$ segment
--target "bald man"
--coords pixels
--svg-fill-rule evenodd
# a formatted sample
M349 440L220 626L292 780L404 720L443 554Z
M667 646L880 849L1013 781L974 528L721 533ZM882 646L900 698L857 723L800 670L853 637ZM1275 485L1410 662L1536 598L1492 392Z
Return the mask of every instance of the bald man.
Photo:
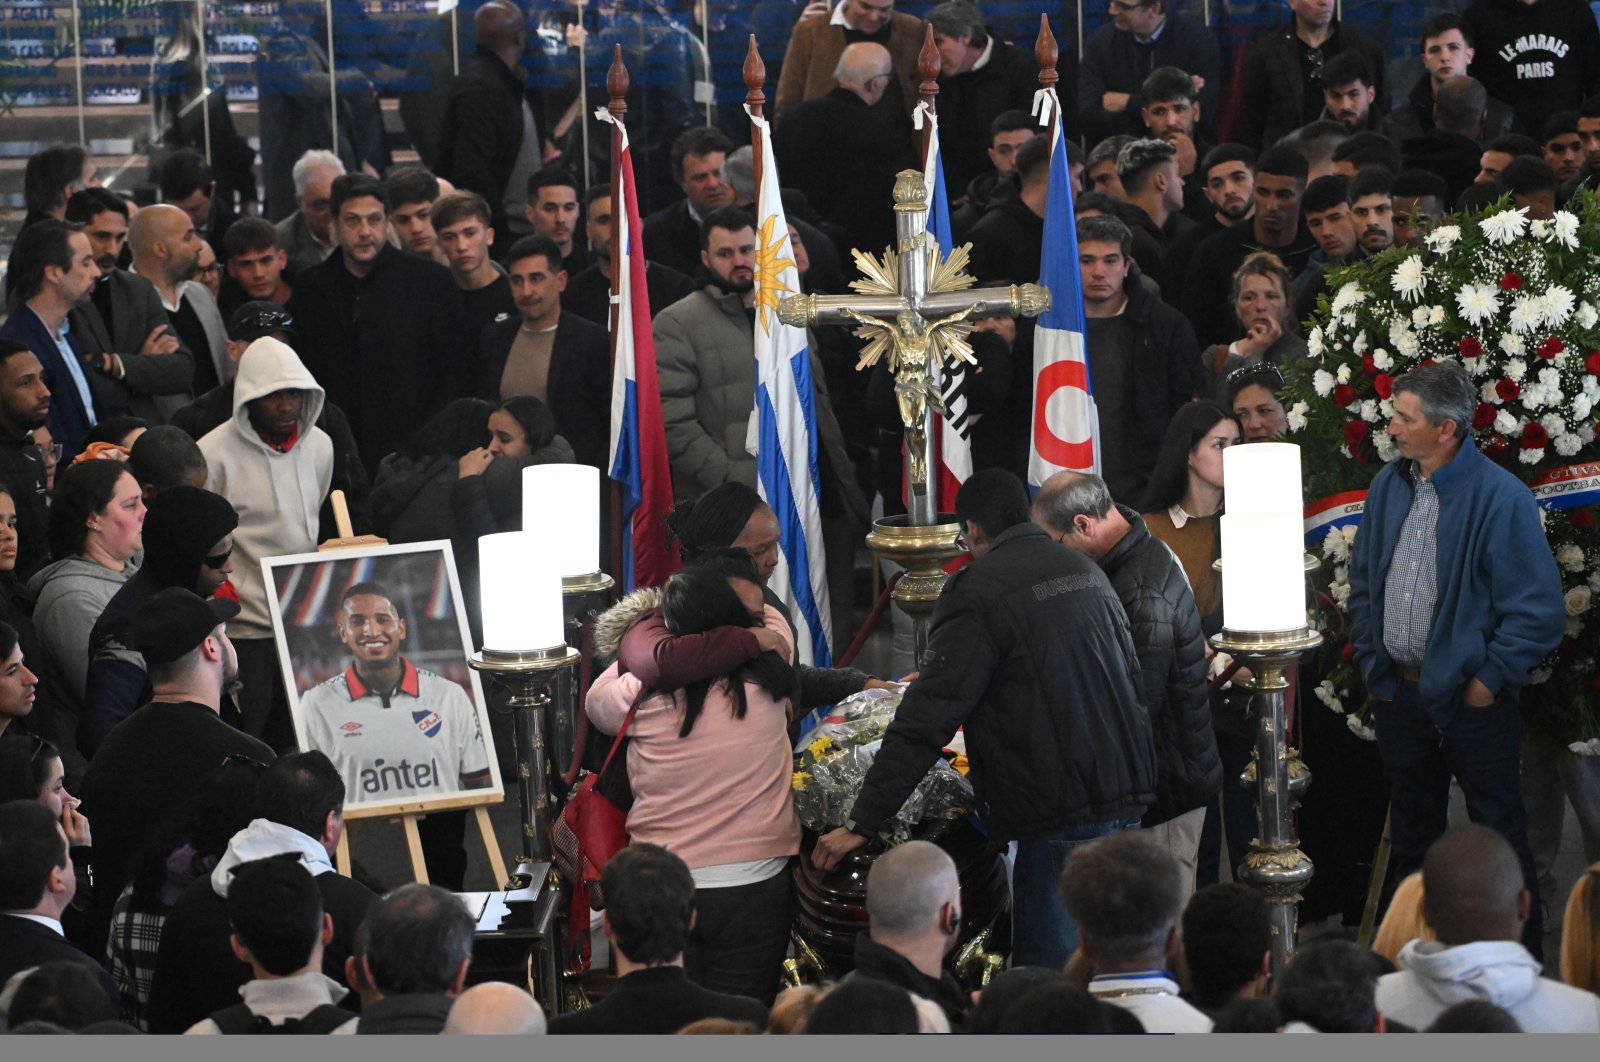
M1489 827L1473 824L1448 832L1428 849L1423 865L1423 914L1437 941L1414 940L1405 945L1398 956L1399 971L1380 978L1376 999L1382 1014L1416 1028L1424 1028L1452 1004L1474 1000L1488 1001L1510 1012L1524 1032L1600 1032L1600 1001L1594 994L1541 976L1542 966L1519 941L1532 904L1517 854L1501 834Z
M440 137L436 173L459 189L475 192L490 203L493 213L492 224L500 250L533 229L525 217L528 178L541 166L541 133L534 119L543 112L536 92L526 87L520 62L528 41L522 12L507 0L491 0L477 10L473 18L475 50L451 88Z
M908 119L896 110L891 118L876 106L895 77L889 50L878 43L858 42L845 46L834 68L835 87L823 96L794 104L786 110L774 133L773 148L785 185L800 190L824 217L847 230L855 247L876 251L893 241L892 197L894 176L899 169L915 166Z
M910 841L888 850L873 863L867 878L868 931L856 937L854 977L885 981L939 1004L957 1032L965 1016L966 999L957 982L942 969L945 957L954 949L960 937L962 915L959 878L954 862L944 850L926 841Z
M129 223L128 242L133 258L133 272L153 284L179 341L193 356L193 375L186 395L177 395L179 409L195 395L208 391L230 377L231 369L226 350L226 328L213 295L194 278L199 260L201 240L187 212L169 204L158 204L139 210Z
M545 1016L539 1004L523 989L505 982L490 981L473 986L460 994L452 1005L442 1033L446 1035L489 1035L502 1036L543 1035L547 1032Z

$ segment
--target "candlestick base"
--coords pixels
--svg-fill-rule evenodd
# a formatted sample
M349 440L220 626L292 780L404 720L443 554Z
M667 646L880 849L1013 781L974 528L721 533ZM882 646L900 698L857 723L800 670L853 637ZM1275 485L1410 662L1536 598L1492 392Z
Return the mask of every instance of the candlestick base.
M943 567L962 552L957 543L961 528L952 514L939 514L938 523L925 525L911 524L909 516L886 517L876 520L866 542L878 559L892 561L904 568L905 572L892 593L893 602L913 621L915 662L919 666L926 646L931 615L947 578Z

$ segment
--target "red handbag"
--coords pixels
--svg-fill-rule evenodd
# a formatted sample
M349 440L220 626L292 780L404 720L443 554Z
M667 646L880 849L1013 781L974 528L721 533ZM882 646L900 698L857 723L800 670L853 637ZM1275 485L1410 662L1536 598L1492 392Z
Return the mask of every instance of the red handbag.
M600 770L584 779L570 798L552 829L553 856L558 870L572 889L572 903L569 930L578 969L587 969L589 957L589 912L603 910L604 902L601 880L607 861L629 843L626 826L627 813L597 788L620 748L642 701L649 691L644 691L629 711Z

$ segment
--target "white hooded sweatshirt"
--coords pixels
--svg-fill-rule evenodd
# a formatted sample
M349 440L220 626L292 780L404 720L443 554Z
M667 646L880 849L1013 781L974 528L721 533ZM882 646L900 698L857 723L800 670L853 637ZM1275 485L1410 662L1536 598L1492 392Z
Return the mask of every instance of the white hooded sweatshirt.
M242 864L292 853L297 856L302 866L314 877L334 872L334 866L321 842L291 827L258 817L231 838L227 849L211 873L211 884L216 895L225 899L236 868Z
M1518 941L1481 941L1452 946L1432 941L1413 940L1403 947L1398 957L1399 972L1381 977L1376 994L1378 1008L1384 1015L1422 1030L1453 1004L1474 1000L1488 1001L1508 1011L1526 1033L1600 1033L1600 996L1541 976L1542 966Z
M331 485L334 447L329 436L314 425L325 404L325 392L290 347L270 336L252 342L239 361L234 386L233 419L205 435L198 444L208 463L207 489L228 498L239 515L239 524L233 535L235 552L232 578L240 597L241 614L227 626L231 638L260 639L274 635L260 565L261 558L312 552L318 544L319 512ZM290 387L305 391L298 435L285 453L268 445L251 424L246 403Z

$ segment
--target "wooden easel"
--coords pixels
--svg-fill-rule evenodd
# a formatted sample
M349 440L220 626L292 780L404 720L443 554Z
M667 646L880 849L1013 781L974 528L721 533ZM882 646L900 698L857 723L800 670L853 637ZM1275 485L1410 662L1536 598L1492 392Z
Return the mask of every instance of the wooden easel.
M389 807L365 813L356 809L347 809L346 823L362 818L384 817L399 820L403 830L415 880L423 885L429 883L417 822L428 814L472 807L492 873L502 886L510 880L487 810L489 802L481 796L465 795L414 806ZM388 544L386 539L371 535L354 536L344 491L334 490L330 496L339 537L320 544L317 552L328 552ZM341 834L336 856L336 864L340 874L349 877L351 868L349 829Z

